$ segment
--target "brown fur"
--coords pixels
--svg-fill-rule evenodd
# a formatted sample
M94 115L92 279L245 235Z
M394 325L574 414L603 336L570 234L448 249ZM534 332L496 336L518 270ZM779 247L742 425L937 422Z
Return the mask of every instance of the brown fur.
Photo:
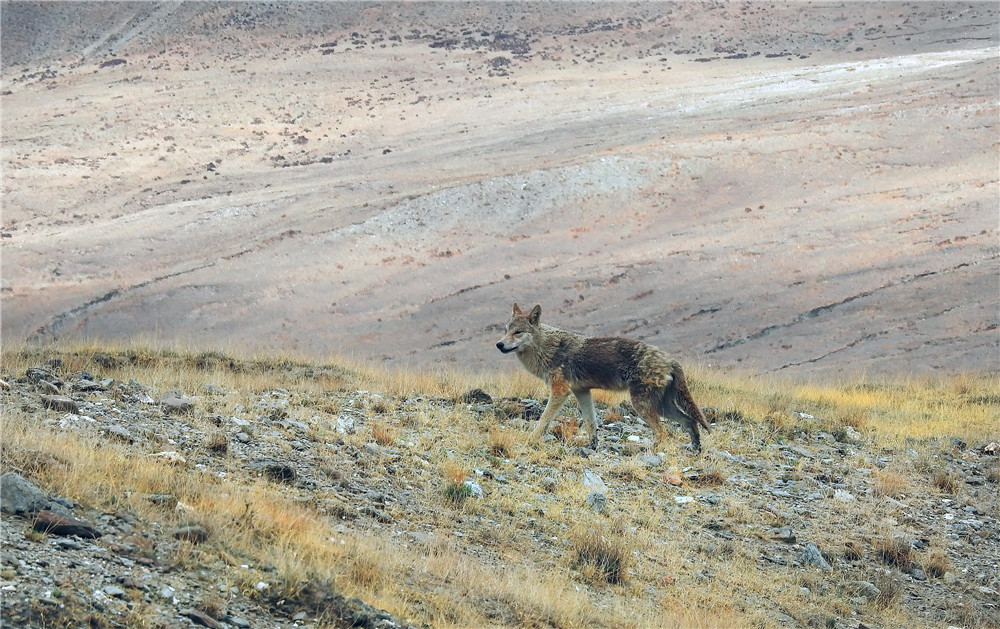
M700 426L709 429L709 425L691 396L681 366L658 349L642 342L622 337L589 337L539 323L541 310L537 304L527 315L515 304L503 338L496 345L503 353L514 352L527 370L549 384L551 392L548 402L533 434L534 439L540 439L547 431L550 423L572 392L577 398L592 447L596 447L598 442L596 415L590 390L594 388L612 390L628 390L634 407L660 439L665 432L660 423L661 416L677 421L687 428L695 450L701 451Z

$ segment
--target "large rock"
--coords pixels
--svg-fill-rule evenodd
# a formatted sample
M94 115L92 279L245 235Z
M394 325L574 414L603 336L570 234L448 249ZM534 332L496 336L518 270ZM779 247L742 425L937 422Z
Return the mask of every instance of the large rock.
M41 399L43 406L52 410L68 412L75 414L79 414L79 409L77 403L69 397L59 395L41 394Z
M46 508L49 504L49 500L46 494L32 483L18 474L10 472L0 476L0 511L10 514L27 513L34 513Z
M52 535L68 536L75 535L82 538L94 539L102 536L101 532L90 524L76 518L60 514L52 511L42 510L36 515L32 525L33 529Z

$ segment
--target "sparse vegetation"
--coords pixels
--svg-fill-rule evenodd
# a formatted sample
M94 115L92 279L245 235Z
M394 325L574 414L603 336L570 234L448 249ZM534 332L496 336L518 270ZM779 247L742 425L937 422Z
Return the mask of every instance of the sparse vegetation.
M531 424L519 418L514 402L541 393L543 386L518 374L394 374L337 362L318 364L293 358L235 357L206 352L76 346L4 350L2 374L13 390L3 393L3 472L14 471L96 513L128 513L134 528L151 536L132 535L129 556L183 574L220 569L227 587L190 602L210 617L231 613L240 600L269 614L307 613L332 623L343 594L417 622L446 627L498 624L561 626L770 626L777 608L825 623L857 612L875 624L921 626L904 601L923 586L908 575L918 568L939 583L971 558L948 553L937 538L915 549L921 518L974 504L961 464L982 458L975 482L992 483L997 463L988 455L956 455L956 437L977 447L994 440L996 406L959 402L997 386L995 378L964 376L960 388L946 380L873 387L850 384L827 389L690 370L696 400L723 409L701 458L685 452L683 434L654 446L608 437L599 452L586 459L562 441L524 448ZM30 367L45 366L68 383L63 388L100 417L98 430L32 404L30 383L18 381ZM899 430L900 406L950 417L939 433L914 437ZM598 410L643 438L649 435L617 398L599 398ZM857 608L834 593L849 581L872 581L879 593ZM70 383L82 369L117 383L106 392L76 393ZM173 389L190 398L192 411L167 418L158 408L159 395ZM606 505L595 512L579 479L586 469L603 477ZM142 425L117 422L133 439L107 430L137 405L138 385L151 400ZM834 568L832 574L797 564L805 541L814 541ZM62 603L103 622L72 581L60 586ZM472 387L492 392L503 414L459 401ZM131 608L131 626L155 626L156 602ZM52 536L34 531L27 520L16 534L33 548L48 548ZM155 538L152 521L163 531L194 524L207 533ZM269 469L249 465L266 450ZM22 578L16 568L5 566L4 579ZM829 430L850 427L848 441ZM483 497L473 497L472 481L483 487ZM966 614L985 627L991 617ZM183 458L155 456L167 450Z

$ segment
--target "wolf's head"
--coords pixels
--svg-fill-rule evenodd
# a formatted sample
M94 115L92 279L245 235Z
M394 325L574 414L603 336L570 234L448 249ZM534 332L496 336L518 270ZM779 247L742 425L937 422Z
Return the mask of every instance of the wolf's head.
M540 305L536 305L527 315L514 302L511 316L506 325L505 334L496 344L497 348L503 353L507 353L528 347L532 343L534 335L538 330L540 316L541 312Z

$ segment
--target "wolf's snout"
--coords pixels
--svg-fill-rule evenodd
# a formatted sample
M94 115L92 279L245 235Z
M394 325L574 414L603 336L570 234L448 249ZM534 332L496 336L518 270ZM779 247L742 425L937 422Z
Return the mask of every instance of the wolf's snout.
M503 343L502 341L498 341L496 344L496 347L502 351L504 349L503 347Z
M500 341L496 343L496 347L503 353L507 353L511 352L514 348L507 348L504 343L503 341Z

